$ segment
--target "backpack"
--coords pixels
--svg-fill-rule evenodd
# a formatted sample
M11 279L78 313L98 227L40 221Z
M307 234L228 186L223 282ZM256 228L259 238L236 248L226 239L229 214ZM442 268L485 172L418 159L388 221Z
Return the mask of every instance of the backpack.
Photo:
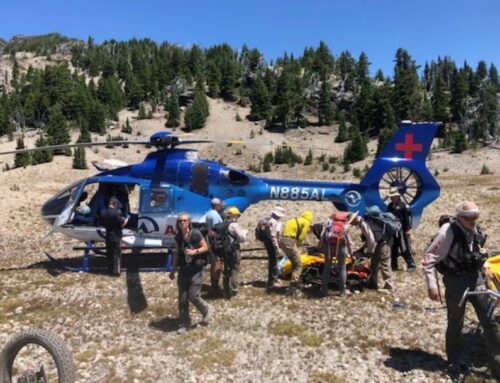
M378 244L381 241L385 241L389 242L395 237L397 237L402 227L400 220L393 214L389 212L379 212L381 211L367 209L364 218L367 223L374 234L375 240Z
M255 229L255 236L256 240L263 241L270 238L270 232L269 223L270 217L264 217L259 220Z
M439 227L443 226L444 224L449 223L454 235L453 240L450 246L451 250L458 241L462 245L464 257L459 259L453 258L449 256L437 263L435 265L436 270L442 274L449 272L457 273L466 272L472 272L482 267L482 266L488 255L484 252L478 250L483 247L487 239L487 235L483 233L481 226L477 225L476 229L477 231L473 239L473 251L469 253L467 250L468 246L462 231L457 226L455 217L451 215L440 215L438 222ZM432 238L426 248L428 248L437 236L437 234L432 237Z
M331 216L326 223L324 238L327 242L337 244L345 242L347 237L348 231L348 224L347 224L349 213L347 212L335 212Z
M226 221L216 224L211 230L213 234L212 238L210 242L211 243L212 251L222 256L227 255L233 253L236 249L238 245L229 231L229 226L233 221Z

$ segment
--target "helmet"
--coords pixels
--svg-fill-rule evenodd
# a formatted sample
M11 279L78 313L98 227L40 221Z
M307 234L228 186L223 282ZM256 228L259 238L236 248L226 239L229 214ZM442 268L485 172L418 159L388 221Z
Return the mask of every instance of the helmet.
M303 212L301 217L305 219L311 223L312 223L313 219L313 213L310 211L305 211Z
M241 213L237 207L233 206L229 208L228 208L226 212L227 214L234 215L241 215Z

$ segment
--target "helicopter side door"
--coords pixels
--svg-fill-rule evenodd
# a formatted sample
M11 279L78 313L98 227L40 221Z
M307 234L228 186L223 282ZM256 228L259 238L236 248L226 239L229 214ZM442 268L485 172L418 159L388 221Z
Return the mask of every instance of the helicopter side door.
M145 246L151 245L156 246L163 244L168 246L175 244L174 238L176 218L173 207L175 191L168 185L161 185L159 186L142 186L140 192L140 202L138 222L138 236L143 238Z

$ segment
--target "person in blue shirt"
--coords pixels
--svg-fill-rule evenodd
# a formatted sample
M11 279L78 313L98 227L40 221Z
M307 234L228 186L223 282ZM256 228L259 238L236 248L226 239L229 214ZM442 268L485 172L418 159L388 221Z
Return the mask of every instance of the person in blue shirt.
M206 214L205 219L208 231L208 241L210 246L211 229L217 224L224 222L222 216L223 205L222 201L218 198L213 198L211 202L211 210ZM211 286L213 294L221 294L221 289L219 284L222 267L222 264L220 254L218 254L212 250L210 252L210 262L211 266L210 270L211 280Z

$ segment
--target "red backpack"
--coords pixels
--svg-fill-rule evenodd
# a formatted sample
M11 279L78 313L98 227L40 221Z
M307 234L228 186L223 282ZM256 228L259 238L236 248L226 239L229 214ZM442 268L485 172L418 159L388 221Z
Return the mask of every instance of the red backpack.
M324 237L327 242L337 244L341 243L345 243L347 237L348 231L348 220L349 212L334 212L331 216L326 223L326 225Z

